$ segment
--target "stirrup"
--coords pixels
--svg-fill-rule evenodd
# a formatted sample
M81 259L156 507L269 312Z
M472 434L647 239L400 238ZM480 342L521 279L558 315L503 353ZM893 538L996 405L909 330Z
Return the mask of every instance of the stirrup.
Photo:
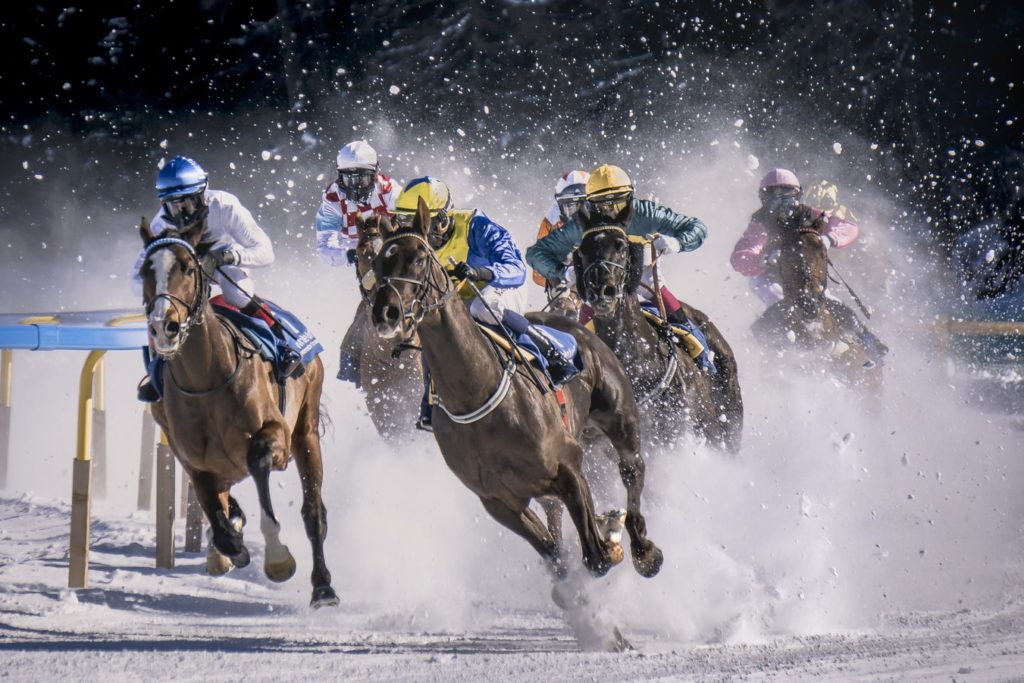
M424 416L420 416L415 423L415 428L418 430L432 433L433 431L432 423L431 419Z
M287 349L282 355L280 361L280 372L283 377L292 377L302 365L302 358L298 353L291 349Z
M147 376L140 384L137 389L137 397L139 401L146 403L154 403L160 400L161 397Z

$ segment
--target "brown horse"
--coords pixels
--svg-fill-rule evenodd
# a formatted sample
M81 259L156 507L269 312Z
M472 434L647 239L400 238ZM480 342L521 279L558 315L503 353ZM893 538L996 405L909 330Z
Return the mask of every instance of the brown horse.
M323 543L327 532L326 512L321 499L320 399L324 373L319 357L309 364L300 377L287 380L284 387L285 413L279 408L279 386L267 362L260 358L235 328L215 314L209 300L208 244L201 243L204 227L202 222L180 234L169 232L154 236L145 217L139 230L146 249L142 271L148 330L153 349L167 361L163 367L164 391L162 400L153 405L153 415L190 480L211 527L206 570L215 576L225 573L231 566L244 567L251 561L240 531L246 519L229 489L250 474L257 488L262 514L260 527L266 541L264 572L272 581L285 581L293 576L297 564L279 538L280 527L271 505L269 481L270 470L285 470L291 453L298 469L303 492L302 518L313 549L312 602L313 607L339 604L324 557Z
M365 220L357 218L358 235L356 268L362 299L355 324L358 325L360 382L365 394L367 410L380 436L389 441L402 441L412 437L423 391L423 379L419 355L395 358L391 344L385 344L377 335L369 314L368 296L373 289L373 276L372 263L382 244L384 234L393 231L388 216L375 215Z
M646 537L646 523L640 508L646 466L640 454L639 419L631 385L611 351L584 327L555 314L531 314L530 319L569 333L576 339L586 369L564 387L565 415L554 392L501 351L480 332L426 239L430 216L421 199L413 227L386 234L374 264L376 287L372 308L373 321L380 337L406 343L417 331L438 398L432 429L448 466L498 522L527 540L559 578L566 570L558 542L529 507L530 500L551 495L565 503L580 537L584 565L596 577L604 574L623 557L621 547L603 536L594 509L590 488L581 470L583 453L578 438L588 420L602 430L618 451L620 476L627 491L626 529L629 534L634 567L642 576L654 576L660 568L663 553Z
M712 444L738 453L742 434L743 414L738 382L735 378L735 361L727 344L721 339L722 354L715 354L719 373L731 373L734 397L726 401L709 373L700 368L689 354L680 348L646 318L636 295L643 271L643 244L630 241L623 229L616 225L593 225L584 230L583 238L574 255L574 266L579 276L577 287L582 298L592 306L595 333L611 348L626 370L645 416L644 435L652 446L663 447L672 443L686 432L705 438ZM686 309L697 314L710 325L708 318L695 309Z
M817 229L807 227L783 231L775 242L778 252L778 266L783 292L783 299L769 307L754 324L753 331L781 349L792 349L798 352L801 365L806 367L806 359L812 359L812 365L821 366L838 379L860 392L872 410L878 410L882 389L882 366L875 363L856 330L841 324L834 308L842 305L825 297L828 278L828 259L827 250Z

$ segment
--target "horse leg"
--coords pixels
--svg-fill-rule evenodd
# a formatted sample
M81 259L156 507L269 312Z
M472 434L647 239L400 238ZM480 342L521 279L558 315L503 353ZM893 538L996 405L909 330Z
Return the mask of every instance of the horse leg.
M308 399L300 415L293 436L293 454L300 478L303 494L302 515L307 536L311 542L313 566L311 577L313 587L311 606L315 608L339 605L339 599L331 585L331 574L327 567L324 552L324 543L327 533L327 518L321 495L323 474L319 433L319 420L318 405Z
M558 548L561 557L563 536L562 529L562 506L560 502L556 497L550 496L545 496L539 501L545 513L548 531Z
M640 437L636 422L631 420L620 411L591 414L591 418L603 431L616 449L619 459L619 474L627 493L626 528L630 538L631 552L634 567L639 574L648 578L655 576L659 571L663 561L662 551L646 537L646 522L641 510L641 502L645 481L645 462L640 453Z
M738 368L733 350L717 327L704 312L685 303L681 303L684 312L698 327L704 335L714 354L713 362L716 372L711 378L714 393L713 397L718 414L726 419L723 430L723 444L733 455L739 452L742 439L744 412L742 396L738 376Z
M606 542L602 536L593 509L593 502L589 487L578 466L574 468L560 462L554 483L560 498L567 508L579 535L583 556L583 562L592 575L597 577L605 575L611 567L623 560L623 552L620 545Z
M226 487L222 485L209 473L192 471L190 475L197 499L204 511L210 526L207 533L208 547L206 564L208 573L215 576L225 573L232 565L241 568L249 564L250 556L242 540L242 527L244 523L244 517L237 503L228 493Z
M556 578L563 578L566 573L566 568L561 556L558 544L537 516L528 506L528 501L518 501L516 506L498 498L481 496L480 499L485 509L496 521L523 538L541 555Z
M247 463L250 474L255 482L261 509L261 517L260 528L265 540L266 546L264 562L264 572L269 579L276 582L286 581L293 576L296 568L295 560L286 546L282 544L279 537L280 525L274 515L269 487L269 474L276 459L280 463L284 458L284 447L286 440L283 426L275 422L269 422L251 436L247 456Z

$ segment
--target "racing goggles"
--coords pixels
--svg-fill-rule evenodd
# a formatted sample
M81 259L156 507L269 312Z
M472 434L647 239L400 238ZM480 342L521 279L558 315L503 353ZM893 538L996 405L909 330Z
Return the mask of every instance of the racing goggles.
M779 212L795 209L799 202L800 192L799 188L791 186L774 186L760 190L760 197L762 205L766 210L773 212Z
M608 219L614 219L618 218L630 203L634 194L630 191L611 193L593 198L587 200L590 206L592 212L601 217Z
M585 197L567 197L565 198L560 198L556 200L558 205L561 216L564 221L568 221L574 215L578 212L586 200Z
M449 224L449 218L446 212L442 210L432 216L429 231L434 234L443 235L447 229ZM412 228L417 214L415 213L396 213L394 216L397 227L405 229Z
M373 170L367 169L339 169L338 174L338 185L345 193L351 197L363 199L368 196L374 184L376 174Z
M187 195L165 199L163 203L165 213L170 222L181 229L187 227L202 217L205 209L202 193Z

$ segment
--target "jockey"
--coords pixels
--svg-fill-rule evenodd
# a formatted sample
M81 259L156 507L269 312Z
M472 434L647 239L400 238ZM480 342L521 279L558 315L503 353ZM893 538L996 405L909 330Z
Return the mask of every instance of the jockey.
M541 221L537 234L537 241L561 227L579 210L586 198L586 184L589 179L590 174L582 170L575 170L561 176L556 183L555 189L554 200ZM546 292L555 285L537 272L533 272L533 278L535 283L545 288Z
M830 213L800 202L802 190L798 177L790 170L778 168L768 172L760 181L759 194L762 206L752 216L746 229L735 245L730 260L734 270L750 278L752 287L762 301L770 305L782 299L782 289L776 270L771 266L774 240L781 230L811 227L818 231L826 248L844 249L859 237L859 228L852 214L843 206L837 206ZM862 339L875 360L879 360L889 350L875 335L868 330L849 307L826 292L828 308L840 323L856 332Z
M432 217L427 238L437 257L454 281L472 280L480 294L466 284L458 293L468 304L471 315L478 321L491 325L502 324L516 334L526 334L538 347L548 362L552 380L557 386L572 374L571 364L542 331L530 323L522 314L525 307L523 286L525 282L526 268L520 252L507 230L477 210L453 208L450 192L446 184L436 178L422 177L410 181L398 198L394 211L399 228L411 227L417 212L419 199L423 200ZM430 408L425 399L417 427L431 430ZM452 268L449 258L456 263Z
M208 176L198 163L188 157L176 156L167 162L159 172L156 181L157 196L163 205L151 222L153 235L169 232L181 233L203 221L203 241L214 244L209 254L217 266L212 276L213 282L219 286L225 301L250 316L256 315L269 323L277 336L284 339L284 332L255 292L255 284L249 275L248 268L270 265L274 259L273 247L268 236L258 225L251 214L234 195L224 191L208 189ZM301 357L293 349L284 347L281 360L283 375L290 376L301 364ZM144 250L139 256L132 271L133 289L138 296L142 294L141 268L145 258ZM160 397L147 380L139 388L139 399L150 403Z
M401 190L401 185L379 171L377 152L365 141L357 140L342 146L337 156L337 177L324 191L321 205L316 214L315 223L318 255L330 266L354 265L358 240L356 217L368 218L374 215L389 215L392 211L397 197ZM358 388L360 382L358 361L364 320L367 313L365 305L360 304L341 344L338 380L354 382Z
M566 265L566 261L582 239L584 221L596 217L602 218L623 228L627 235L653 239L653 244L659 256L698 249L707 235L706 226L699 219L681 215L651 200L637 199L634 195L634 186L627 173L617 166L605 164L593 170L586 184L586 201L581 210L566 221L563 227L540 239L527 250L527 260L537 273L549 280L558 280L572 287L577 276L572 265ZM688 322L677 301L666 288L661 288L670 320L677 322ZM652 267L647 267L643 279L650 285L653 281Z

